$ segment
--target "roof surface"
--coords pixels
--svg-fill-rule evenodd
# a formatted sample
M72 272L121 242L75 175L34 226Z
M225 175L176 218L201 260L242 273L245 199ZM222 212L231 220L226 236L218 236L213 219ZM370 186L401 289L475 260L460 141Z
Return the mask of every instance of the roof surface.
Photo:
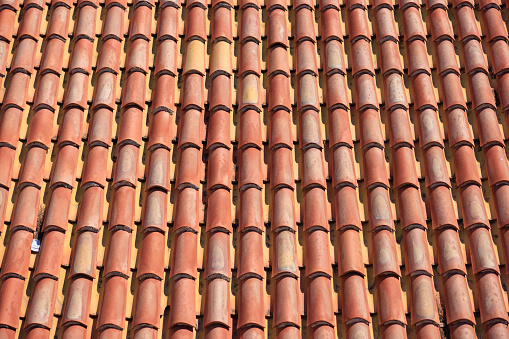
M132 1L0 0L0 97L2 101L0 124L0 338L49 338L268 338L505 338L509 337L506 284L509 231L509 169L505 145L508 125L504 111L509 108L509 53L506 5L493 0L413 1L320 0L268 1L246 0Z

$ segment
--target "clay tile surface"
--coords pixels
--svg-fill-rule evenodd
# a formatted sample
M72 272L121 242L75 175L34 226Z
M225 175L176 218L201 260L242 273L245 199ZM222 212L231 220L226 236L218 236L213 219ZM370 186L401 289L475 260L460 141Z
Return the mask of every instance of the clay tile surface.
M373 0L241 0L104 0L0 0L0 338L154 339L165 338L243 339L266 338L509 338L507 280L509 260L509 158L506 148L509 128L509 37L506 22L509 2L496 0Z

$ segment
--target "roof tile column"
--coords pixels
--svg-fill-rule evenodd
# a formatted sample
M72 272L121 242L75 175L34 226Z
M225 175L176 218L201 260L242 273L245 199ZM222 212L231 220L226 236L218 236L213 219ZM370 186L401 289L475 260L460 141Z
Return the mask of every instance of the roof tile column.
M397 192L399 204L399 211L405 251L405 264L406 274L410 277L411 301L410 308L411 324L416 327L417 336L421 338L439 337L439 318L435 298L435 290L433 280L433 272L427 239L427 229L424 205L421 196L415 163L414 145L408 112L409 108L405 92L398 42L399 35L396 30L392 5L384 1L378 1L374 3L377 41L380 45L380 57L382 65L387 65L392 58L392 68L382 69L384 98L384 107L389 117L390 127L390 141L392 156L392 175L394 188Z
M492 72L496 75L497 83L498 96L502 110L505 111L506 120L506 124L509 124L509 119L507 113L509 106L509 47L508 43L509 39L506 27L501 15L500 3L497 1L480 1L479 5L482 15L484 29L486 30L486 38L489 44L490 58L490 67ZM496 209L498 227L500 228L503 235L504 257L504 262L507 263L509 256L509 239L508 237L509 215L506 208L509 197L509 183L501 179L499 182L492 186ZM489 133L485 132L483 138L487 137ZM502 166L500 170L504 171Z
M126 78L123 86L120 123L117 138L117 145L118 149L112 184L113 192L108 229L110 233L103 270L103 286L98 314L97 329L99 338L117 338L122 337L125 326L128 280L131 275L131 261L132 233L136 233L135 216L138 181L141 174L139 168L142 125L144 119L146 83L146 76L148 69L148 59L146 55L149 49L149 43L152 37L151 24L153 3L141 0L133 4L133 15L130 24L127 58L125 66Z
M296 56L297 108L299 116L299 140L301 156L301 187L303 191L303 220L305 235L305 273L307 280L307 326L311 327L311 335L316 338L334 336L334 318L332 302L332 270L329 246L330 242L327 205L326 204L326 171L323 155L323 140L320 129L320 104L318 96L318 71L316 59L316 35L314 25L314 1L298 1L293 2L293 8L295 12L295 30Z
M0 22L2 22L0 30L0 77L3 77L2 82L5 81L7 64L10 58L10 54L9 51L13 36L16 32L14 30L16 22L17 24L19 13L19 1L8 0L4 0L0 2Z
M87 105L89 77L91 72L88 61L91 60L95 36L95 25L88 34L76 34L74 38L74 46L69 69L71 74L67 84L67 89L63 104L64 113L57 144L59 151L55 161L50 183L52 191L47 208L42 229L44 234L38 259L33 276L36 281L26 316L25 326L27 333L27 338L49 338L53 320L53 310L56 299L62 260L56 259L61 257L67 232L69 212L75 184L77 167L84 115ZM68 25L70 13L69 3L61 2L54 2L52 6L54 18L48 29L48 51L50 55L45 54L46 60L57 58L65 43L61 40L68 37L65 29ZM89 18L95 19L97 4L88 2L81 4L78 16L78 23ZM49 67L41 72L52 72L53 68ZM51 107L52 103L47 101L43 104Z
M352 45L352 72L354 77L355 99L356 108L359 112L360 130L360 141L362 150L364 183L367 193L370 229L372 242L373 268L376 285L377 313L379 325L384 336L406 337L406 319L401 292L399 259L396 252L396 241L394 235L395 230L388 190L389 182L384 153L384 142L381 135L380 119L378 98L375 89L375 74L371 55L370 33L368 27L366 12L367 7L363 1L348 1L347 5L349 24L349 35Z
M487 336L509 336L507 325L508 318L506 305L503 299L502 285L499 276L500 272L491 236L489 221L484 206L484 199L480 185L479 171L474 154L469 145L459 145L454 149L455 168L462 168L462 175L456 175L457 184L460 188L462 203L462 212L464 228L468 230L472 268L475 278L476 288L479 298L479 306L481 321L485 326L485 332ZM509 167L501 132L498 125L495 100L489 79L488 70L480 42L481 38L477 29L477 25L473 10L473 3L466 0L453 2L457 24L457 32L463 48L465 70L468 74L472 107L476 115L480 142L485 158L485 162L489 185L495 190L500 186L509 183ZM488 42L493 42L494 30L486 29ZM505 200L495 193L494 197L496 207ZM438 6L434 11L446 11L446 6ZM444 93L447 93L448 86L444 82Z
M299 266L297 258L296 235L297 227L295 217L295 187L293 163L294 155L293 151L292 122L292 104L290 100L290 72L288 62L288 34L286 24L286 2L272 1L266 5L269 12L268 46L269 50L269 83L268 108L270 112L270 125L269 146L271 150L271 156L269 161L270 175L270 188L272 192L271 217L272 243L271 249L272 281L272 294L271 307L273 315L273 325L276 329L277 335L283 338L291 338L300 336L301 319L299 277Z
M15 29L19 13L19 1L5 0L0 3L0 22L3 22L0 28L0 77L2 77L2 82L6 89L3 95L2 115L0 121L0 161L3 165L0 169L0 231L3 231L3 226L9 198L9 191L13 174L13 168L20 135L23 115L23 111L26 110L26 97L30 83L30 75L29 70L23 70L19 69L15 72L10 72L10 79L7 85L6 69L8 62L12 60L11 54L9 52L10 46L17 40L12 37L16 34ZM36 53L33 42L25 37L18 39L19 43L14 58L18 54L27 53L26 47L32 50L32 63L35 62ZM56 41L52 43L54 48L59 48L63 51L65 43L60 40L60 44Z
M32 121L27 136L24 159L18 182L16 202L11 219L9 242L5 251L0 277L2 281L0 288L0 324L3 329L0 334L7 338L15 336L15 331L19 327L22 299L27 287L26 280L29 276L29 271L32 241L37 228L37 219L40 203L40 192L44 184L47 151L52 147L53 126L55 113L57 108L58 92L62 62L55 64L56 71L44 73L40 72L38 76L39 84L35 95L31 113ZM18 30L18 46L9 71L11 76L3 101L0 140L0 156L3 166L0 182L2 187L0 194L2 202L0 219L3 223L6 204L8 200L8 190L11 185L12 166L16 152L24 109L26 105L30 79L35 67L44 3L40 1L26 1L23 5L23 17ZM34 319L34 322L40 321L45 327L50 327L54 315L50 311L45 318ZM45 285L47 293L54 291L55 284ZM43 54L50 54L49 44ZM66 30L63 35L68 35Z
M187 338L193 336L194 328L197 324L196 286L198 262L198 240L200 229L201 181L203 174L202 151L205 85L205 42L207 38L205 30L207 2L196 0L187 2L187 17L185 29L185 52L183 62L183 85L181 89L180 116L178 135L178 147L179 153L177 166L176 187L178 191L173 229L174 235L170 272L172 283L169 326L171 336Z
M164 268L168 265L165 261L166 233L168 193L170 189L170 175L171 153L174 120L172 116L175 112L175 92L177 68L176 62L178 33L176 29L177 25L179 5L171 0L159 2L159 18L157 30L157 49L155 61L155 88L153 92L148 139L148 145L149 158L146 168L145 196L142 217L142 239L139 252L138 264L136 276L138 280L132 325L134 332L133 338L156 337L161 333L161 317L162 313L161 300L162 282L165 277ZM165 30L165 24L175 29Z
M340 6L338 1L322 1L320 5L321 15L321 25L323 50L322 61L324 72L326 76L326 105L328 112L329 141L332 184L334 188L334 207L338 246L338 270L341 281L340 293L342 322L346 324L346 333L348 337L363 336L367 338L372 337L369 325L371 321L370 309L367 297L366 280L366 271L363 258L361 233L362 227L358 203L357 178L354 165L353 144L350 128L350 106L347 92L346 73L346 67L344 58L343 35L341 27L337 24L340 20Z
M238 262L237 275L240 282L238 301L238 316L237 325L240 338L261 338L265 336L264 329L266 325L265 316L266 307L265 302L264 240L263 195L263 180L262 107L263 89L261 85L261 54L260 7L258 2L247 1L240 4L241 18L239 29L239 42L240 46L238 92L239 135L238 146L238 186L240 194L240 208L238 212L239 232Z
M231 58L232 44L231 16L232 4L226 1L221 0L213 2L212 49L209 71L210 78L208 131L206 148L208 152L207 183L207 204L206 227L207 236L205 259L205 277L206 281L204 318L205 338L222 338L231 337L231 327L230 286L231 276L230 253L230 233L233 232L231 210L232 168L233 164L232 159L230 136L230 114L232 110L231 81L232 71Z
M452 337L475 336L473 325L475 321L472 302L470 298L466 278L466 270L458 234L458 226L453 206L449 176L445 162L444 145L438 122L438 108L434 93L426 51L426 35L423 28L419 4L410 1L399 3L403 14L403 22L404 36L407 47L407 58L412 61L409 66L409 72L411 79L413 92L414 108L418 115L418 124L420 145L424 154L425 182L430 197L431 217L437 243L438 268L444 288L443 295L447 318L447 322L450 327Z
M484 0L479 2L479 8L482 14L482 20L483 28L486 33L490 55L490 69L496 76L498 94L502 110L505 111L506 124L509 124L509 118L506 113L509 108L509 44L508 46L509 39L506 26L502 17L500 0ZM506 218L498 222L509 222ZM506 225L499 225L501 227Z
M111 177L108 172L112 134L113 112L116 108L116 102L117 75L120 70L119 65L121 43L124 37L123 20L126 2L112 2L106 4L107 9L102 34L102 47L99 54L96 70L98 74L91 108L92 116L89 128L88 139L88 149L81 181L82 194L80 207L78 211L76 230L77 234L71 259L69 274L70 283L64 305L61 322L63 338L85 338L91 334L91 321L89 317L94 282L97 277L97 256L101 229L103 222L103 209L107 179ZM116 26L112 31L111 26ZM107 61L112 61L110 66Z

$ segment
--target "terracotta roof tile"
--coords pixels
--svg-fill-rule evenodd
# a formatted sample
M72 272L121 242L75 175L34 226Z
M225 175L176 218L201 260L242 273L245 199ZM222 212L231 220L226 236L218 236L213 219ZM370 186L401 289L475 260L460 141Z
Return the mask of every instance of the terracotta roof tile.
M202 338L319 338L352 337L471 338L509 335L505 285L509 243L509 166L505 146L509 89L509 37L504 22L508 5L494 0L415 1L307 0L262 2L250 0L132 1L4 0L0 2L0 194L0 338L61 338Z

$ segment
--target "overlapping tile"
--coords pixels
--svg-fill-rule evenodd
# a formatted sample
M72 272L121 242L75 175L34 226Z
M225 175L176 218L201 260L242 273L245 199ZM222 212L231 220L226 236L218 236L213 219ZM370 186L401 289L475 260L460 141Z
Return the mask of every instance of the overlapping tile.
M186 1L4 1L0 3L0 66L2 108L0 114L0 256L0 337L40 338L181 338L320 338L363 337L458 338L508 336L506 280L509 169L505 148L509 47L505 19L508 4L495 1L353 1Z

